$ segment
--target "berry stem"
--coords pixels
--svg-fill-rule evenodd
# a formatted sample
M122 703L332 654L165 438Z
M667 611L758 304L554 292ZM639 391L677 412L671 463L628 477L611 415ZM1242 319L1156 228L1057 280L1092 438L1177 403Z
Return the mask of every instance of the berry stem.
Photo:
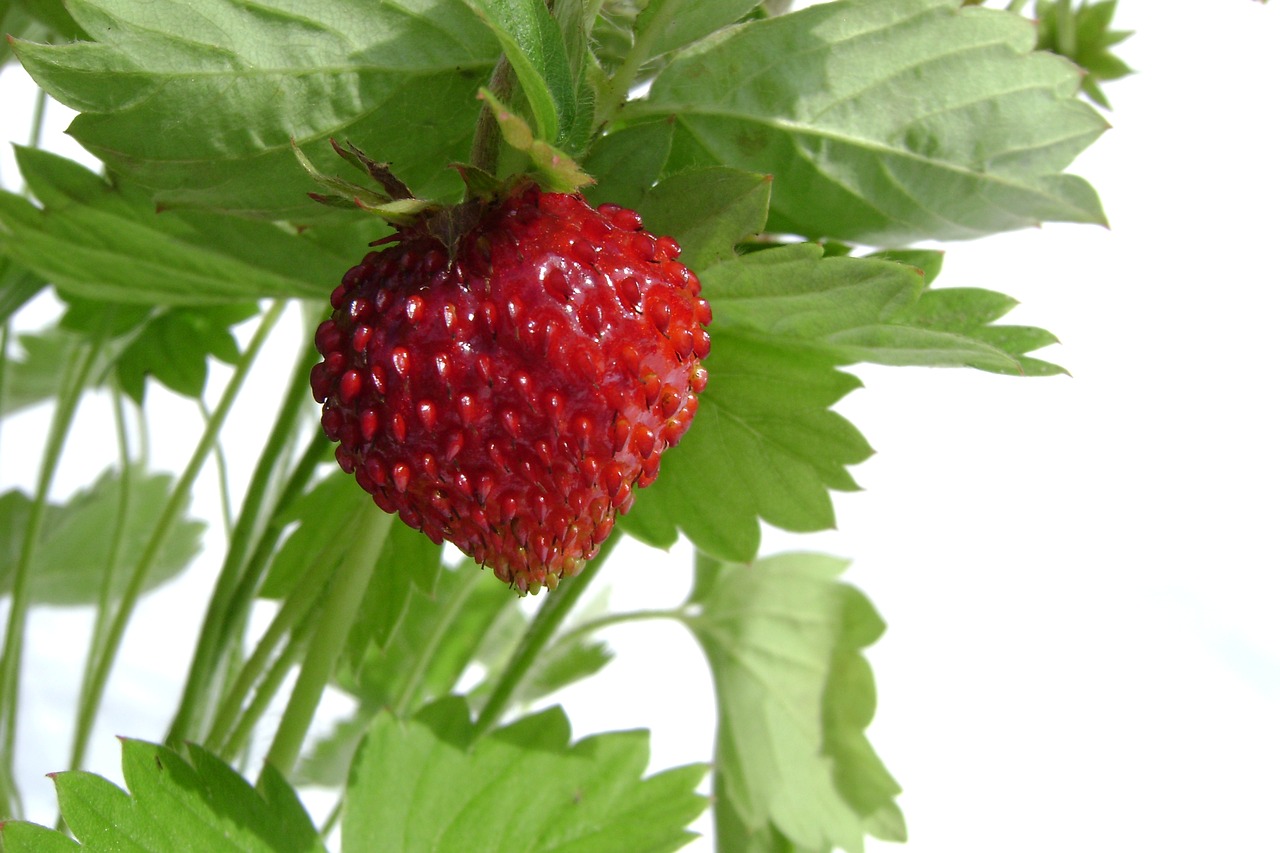
M72 422L105 337L99 334L92 342L79 346L66 363L56 400L56 405L38 476L34 498L24 531L17 563L14 570L3 651L0 655L0 756L0 807L9 815L21 815L21 799L13 777L13 757L15 753L19 699L19 681L27 617L30 606L30 584L31 568L46 514L50 489Z
M126 628L140 596L148 575L190 496L195 480L211 452L232 405L243 386L251 367L283 312L285 302L277 300L264 313L187 465L158 517L149 539L131 575L111 620L100 658L92 663L77 716L71 769L79 769L83 762L85 747L104 694L107 681L121 645Z
M497 170L501 134L496 115L487 105L482 105L477 122L470 155L471 165L487 173L496 174ZM504 53L499 59L493 71L487 89L498 99L504 102L508 100L514 86L514 72L508 59Z
M328 684L343 650L377 563L394 516L387 514L370 502L365 511L361 532L344 565L340 566L327 594L315 633L308 648L296 683L267 756L267 761L286 777L291 774L299 756L304 738L311 725L323 691Z
M475 731L478 738L497 723L533 664L605 563L609 554L620 537L614 536L605 541L596 557L590 560L578 576L561 581L554 593L548 592L548 597L526 629L517 649L508 662L498 681L478 716Z

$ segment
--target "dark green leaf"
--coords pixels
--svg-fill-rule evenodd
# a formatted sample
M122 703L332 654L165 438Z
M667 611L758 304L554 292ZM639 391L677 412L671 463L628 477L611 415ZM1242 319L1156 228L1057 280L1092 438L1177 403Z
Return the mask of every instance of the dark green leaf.
M189 760L165 747L127 739L122 741L124 777L133 797L99 776L78 770L55 775L61 810L69 827L85 849L157 853L188 850L204 853L323 853L323 844L295 793L271 766L265 766L261 788L255 789L219 759L195 745L188 745Z
M6 322L33 297L46 286L46 281L25 268L15 263L9 257L0 257L0 323Z
M661 120L631 126L604 136L594 145L582 163L584 170L594 178L597 183L585 189L585 195L594 205L609 202L634 209L642 203L645 194L659 179L671 148L673 125L670 121Z
M957 11L953 0L840 0L742 26L696 50L680 55L657 76L646 98L626 107L628 121L673 115L677 128L669 170L720 164L775 176L770 231L899 246L925 238L956 239L1030 226L1045 220L1103 222L1095 192L1083 180L1060 172L1107 127L1099 115L1073 97L1080 81L1074 68L1056 56L1033 52L1035 31L1019 16L980 8Z
M711 378L693 425L678 447L664 456L661 477L638 496L631 514L624 518L624 529L646 542L668 548L682 529L699 549L728 560L747 561L754 557L760 541L760 520L790 531L810 531L833 527L835 519L828 491L857 488L845 468L866 459L872 451L858 431L829 407L860 385L856 379L836 369L837 359L829 352L786 337L744 333L732 328L719 328L706 366Z
M112 564L113 530L123 537L118 550L120 557L113 575L112 590L117 595L123 592L133 561L149 541L156 518L169 498L173 477L146 473L131 467L126 484L117 471L105 474L87 490L76 493L67 504L48 506L39 542L32 558L30 591L34 602L55 605L79 605L96 603L107 570ZM0 496L0 592L8 593L31 509L31 500L15 490ZM177 575L198 552L203 523L185 518L177 523L165 543L145 582L149 589ZM122 504L126 513L124 525L119 524Z
M325 241L287 231L276 225L215 214L172 211L158 214L148 194L129 182L108 182L75 162L36 149L18 148L19 164L42 209L15 195L0 192L0 244L9 255L69 293L101 301L155 305L211 304L280 297L326 298L348 268L366 252L367 232L356 228L337 240L327 231Z
M868 601L857 590L837 581L845 562L820 555L790 554L764 559L751 566L725 566L700 597L701 612L688 620L711 665L719 710L716 755L718 809L726 806L733 811L716 823L737 839L751 839L751 850L828 850L832 845L858 851L871 819L879 830L890 824L881 816L893 810L898 789L866 742L864 731L874 711L876 692L860 649L877 639L885 627Z
M682 247L681 261L699 273L715 263L735 257L734 246L762 230L767 216L772 182L768 176L752 174L729 168L709 168L684 172L667 178L647 193L637 205L647 229L656 234L667 234L676 238Z
M357 757L350 783L342 846L347 853L474 853L480 851L559 853L640 853L677 850L692 837L685 826L704 809L705 801L693 791L706 770L700 765L675 769L642 779L648 760L647 732L616 732L590 737L570 745L568 720L556 707L481 737L473 727L464 702L456 697L430 705L414 720L400 721L386 714L375 721Z
M643 59L652 58L691 44L741 19L760 4L761 0L719 0L715 3L704 0L649 0L638 17L635 26L638 34L643 34L643 44L648 48Z
M1111 51L1112 47L1126 40L1133 32L1113 30L1110 25L1116 8L1116 0L1102 0L1093 4L1085 0L1073 9L1070 0L1038 0L1036 7L1038 36L1037 48L1065 56L1077 64L1084 72L1080 88L1090 100L1106 108L1110 106L1100 86L1102 82L1115 80L1132 74L1133 70Z
M122 389L138 403L142 403L145 379L150 376L180 395L199 399L204 389L210 360L215 358L228 364L237 362L241 353L230 328L257 314L256 306L231 304L162 310L146 323L116 359L115 368Z
M14 46L19 58L44 89L79 113L68 132L113 169L154 190L164 207L201 207L280 218L315 219L321 211L305 194L314 187L291 153L293 138L318 163L331 137L354 142L376 159L394 164L397 174L426 199L457 198L463 187L447 164L465 159L479 105L474 96L491 71L499 49L486 27L461 0L419 0L406 4L359 0L341 3L241 2L234 0L205 0L195 14L187 3L155 3L148 0L80 0L70 10L92 40L52 47L22 41Z

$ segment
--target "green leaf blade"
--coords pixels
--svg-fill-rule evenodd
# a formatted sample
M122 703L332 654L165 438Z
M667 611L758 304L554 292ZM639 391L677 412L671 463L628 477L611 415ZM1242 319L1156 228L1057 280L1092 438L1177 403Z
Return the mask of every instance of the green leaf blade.
M384 714L375 721L353 767L347 816L343 829L343 849L357 853L502 850L511 852L668 851L683 845L690 837L685 827L704 807L704 800L692 792L705 768L679 768L641 780L647 761L647 733L617 732L591 737L570 745L568 721L557 707L483 736L473 729L464 702L455 698L430 705L411 721L400 721ZM511 806L519 803L519 819L513 819Z
M672 115L678 125L670 170L719 163L776 176L770 231L901 246L920 239L963 239L1032 225L1045 220L1102 222L1096 196L1081 180L1057 174L1107 126L1097 114L1071 97L1079 81L1071 66L1055 57L1032 53L1034 30L1020 17L978 8L957 12L950 0L843 0L743 26L706 47L682 55L660 73L646 99L628 107L630 116Z

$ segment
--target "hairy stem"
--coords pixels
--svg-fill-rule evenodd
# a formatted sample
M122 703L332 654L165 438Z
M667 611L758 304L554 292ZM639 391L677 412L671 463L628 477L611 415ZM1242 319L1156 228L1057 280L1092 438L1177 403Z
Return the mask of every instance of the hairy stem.
M363 532L327 593L316 632L308 649L296 683L267 756L267 761L286 777L291 774L300 753L304 737L312 722L322 694L334 671L376 565L393 518L371 502L365 511Z
M101 659L95 662L87 682L87 694L82 698L81 711L77 716L75 738L79 741L88 737L100 706L107 681L116 658L128 623L139 599L147 577L191 493L196 478L211 452L232 405L239 393L252 365L283 311L284 302L276 301L264 314L197 446L158 518L141 556L135 565L107 633Z
M478 119L470 155L471 165L491 174L496 174L497 170L501 135L496 117L487 106L482 106ZM488 86L489 91L499 100L505 103L513 90L514 82L514 72L505 54L499 59L492 73Z
M562 581L554 592L548 591L547 598L527 628L516 651L510 659L477 718L476 735L482 735L497 723L538 656L547 645L603 566L618 537L614 536L606 541L595 558L589 562L578 576Z
M632 47L622 63L603 87L599 97L596 115L596 127L597 133L608 124L625 103L642 67L649 58L659 34L667 27L683 4L674 0L654 0L660 3L652 17L647 19L647 27L636 33Z

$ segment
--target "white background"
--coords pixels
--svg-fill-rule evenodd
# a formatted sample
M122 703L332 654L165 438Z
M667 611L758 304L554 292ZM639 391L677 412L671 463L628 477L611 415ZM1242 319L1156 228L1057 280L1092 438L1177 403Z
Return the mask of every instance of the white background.
M1276 546L1280 423L1274 405L1279 276L1274 262L1280 192L1274 128L1280 70L1280 10L1241 0L1121 1L1118 25L1139 31L1120 53L1140 74L1110 87L1113 129L1072 167L1100 190L1112 228L1057 225L950 247L940 286L979 286L1011 294L1023 303L1007 320L1051 328L1064 343L1041 354L1070 368L1072 378L1015 379L965 371L859 368L866 386L841 405L879 452L852 472L867 491L837 497L840 530L803 539L769 532L765 550L816 549L851 557L849 579L869 594L890 626L871 654L882 696L871 738L901 783L913 853L1060 851L1280 851L1280 627L1280 546ZM644 622L605 634L620 656L599 678L564 695L577 732L641 726L653 729L654 768L707 759L714 711L700 652L676 626ZM94 743L92 769L117 777L118 748L111 734L162 737L217 563L217 547L192 574L150 598L131 632ZM51 786L41 774L62 768L87 624L83 612L40 610L33 616L18 764L34 820L51 820ZM626 544L609 568L615 605L626 609L674 605L688 589L687 550L668 556ZM57 486L63 496L112 456L112 440L95 434L107 411L96 402L85 411ZM43 427L37 413L5 425L0 483L31 482ZM159 461L179 468L199 424L190 407L167 407L152 393L175 445ZM238 410L232 434L251 460L263 416L252 404ZM7 116L25 116L31 95L12 71L3 78ZM258 377L247 398L274 407L272 377ZM219 527L212 478L204 477L200 509ZM69 152L59 133L67 114L55 111L45 143ZM27 129L19 117L5 124L11 139L25 141Z

